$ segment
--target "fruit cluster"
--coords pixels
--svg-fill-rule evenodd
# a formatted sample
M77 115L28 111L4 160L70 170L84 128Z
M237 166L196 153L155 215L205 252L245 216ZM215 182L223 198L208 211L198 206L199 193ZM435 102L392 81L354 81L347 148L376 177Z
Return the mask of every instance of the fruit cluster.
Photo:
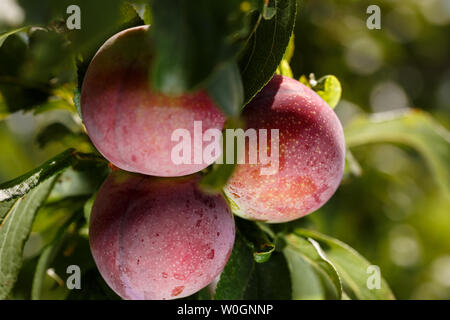
M336 190L343 174L345 146L342 128L336 115L316 93L296 80L276 75L244 109L243 116L249 129L279 129L279 168L275 174L262 176L260 172L261 164L239 164L234 174L224 189L225 196L206 194L197 187L201 171L212 163L192 160L191 164L176 164L170 159L174 143L170 138L174 130L181 128L194 134L194 121L202 121L202 132L211 129L223 130L225 117L206 92L201 90L175 97L152 91L149 75L153 53L149 26L140 26L123 31L110 38L99 50L88 67L82 86L81 103L83 121L94 145L113 165L126 171L114 170L100 188L91 213L89 234L92 253L99 270L109 286L125 299L173 299L191 295L211 283L223 270L233 247L235 232L233 217L228 204L232 204L234 213L249 219L273 223L290 221L310 213L324 204ZM204 148L203 141L192 146L192 158L196 148Z

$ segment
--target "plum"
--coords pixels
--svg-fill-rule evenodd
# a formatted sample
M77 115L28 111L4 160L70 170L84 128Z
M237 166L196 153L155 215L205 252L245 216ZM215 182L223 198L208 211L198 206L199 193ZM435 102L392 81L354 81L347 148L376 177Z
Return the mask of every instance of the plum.
M238 164L236 170L224 190L236 214L248 219L274 223L287 222L309 214L323 205L335 192L342 178L345 161L345 144L343 130L339 120L331 108L312 90L294 79L276 75L270 81L244 109L243 113L247 128L262 129L279 129L279 145L275 151L279 153L278 170L274 174L262 175L260 169L265 166L260 160L255 164ZM270 142L267 146L268 152L272 152ZM249 147L247 143L245 153L248 153Z
M216 159L194 159L195 148L206 148L206 142L202 141L191 147L191 160L176 164L171 157L171 152L176 143L171 136L176 129L185 129L194 137L194 121L202 121L201 134L210 129L223 129L225 117L205 91L200 89L196 91L176 96L163 95L152 90L149 74L154 56L149 26L139 26L122 31L110 38L98 51L89 65L83 81L81 95L81 114L89 136L96 148L113 164L123 170L157 176L166 177L182 176L198 172L212 163Z
M223 269L230 255L234 242L235 230L233 217L227 203L222 195L208 195L201 192L197 187L199 175L171 178L152 177L118 170L111 173L101 187L94 203L90 219L89 231L91 251L100 273L111 288L124 299L174 299L188 296L200 290L214 280Z

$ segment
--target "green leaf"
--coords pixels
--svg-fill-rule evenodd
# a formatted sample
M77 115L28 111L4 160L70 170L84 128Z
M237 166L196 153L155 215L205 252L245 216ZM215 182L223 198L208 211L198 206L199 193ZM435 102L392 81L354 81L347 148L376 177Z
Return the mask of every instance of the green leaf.
M32 190L35 187L49 178L54 176L73 164L76 158L76 154L74 149L69 149L46 162L32 171L12 180L4 183L0 185L0 201L3 202L9 201L17 198L22 197Z
M81 84L79 84L79 86L74 90L74 94L73 101L77 111L79 117L82 118L81 109ZM78 69L79 71L79 68Z
M326 288L332 290L327 290L330 294L330 298L341 300L342 296L342 286L340 278L334 266L326 257L318 243L311 239L305 239L293 234L289 234L283 237L287 245L286 250L292 255L294 250L302 259L311 265L314 269L326 282L325 284ZM296 272L302 272L302 270L293 269L292 271L294 275L291 276L294 277Z
M263 232L256 223L243 219L235 217L236 226L239 230L251 244L253 248L253 255L255 262L259 263L263 263L268 261L275 250L275 245L269 239L265 232Z
M354 297L361 300L365 299L376 300L395 299L386 281L382 277L380 280L380 289L369 289L367 282L370 275L367 270L371 264L353 249L340 241L311 230L301 229L296 229L295 233L303 237L311 238L317 241L322 247L326 256L333 264L336 268L345 286L350 289Z
M353 155L351 151L347 148L345 155L345 161L344 176L348 175L361 176L362 172L362 169L359 163Z
M0 88L2 104L1 113L6 114L21 110L33 110L39 112L60 108L72 110L72 104L56 94L69 83L75 79L75 65L72 58L72 51L65 35L55 24L50 27L24 27L0 36L0 80Z
M243 128L243 124L241 119L237 117L228 118L222 135L223 149L222 147L223 156L222 154L223 163L216 163L211 166L211 170L204 176L200 182L199 187L205 192L214 194L221 193L224 187L229 179L232 175L236 166L237 160L237 144L235 139L234 144L234 154L235 158L232 164L226 163L227 151L227 140L224 136L227 129L232 129Z
M294 54L295 44L295 36L293 31L290 37L288 45L283 56L283 60L286 60L289 64Z
M289 64L292 57L294 53L294 45L295 47L294 38L294 33L292 32L288 45L281 61L278 67L277 66L276 74L281 75L288 77L293 78L293 73Z
M120 299L107 285L100 274L90 251L89 240L78 233L78 228L82 227L81 220L77 220L74 229L70 228L67 234L67 239L64 243L63 248L55 258L51 266L55 273L62 277L67 274L67 267L70 265L78 265L82 273L80 290L69 290L64 283L61 289L63 293L58 294L57 298L76 299L81 299L85 300L92 299L98 299L102 300L109 299ZM54 296L55 284L51 286L47 284L42 292L43 297Z
M21 32L9 35L3 42L3 44L0 48L0 92L2 100L7 112L10 113L20 110L26 110L45 102L50 94L50 88L48 84L48 79L42 79L42 81L37 81L34 79L29 80L29 68L26 68L27 62L31 61L30 56L32 51L29 36ZM32 42L34 49L40 43ZM36 65L32 69L35 70L40 67Z
M159 1L154 0L150 2L153 17L152 34L154 36L156 55L152 68L152 83L155 89L167 94L180 94L194 89L206 80L221 64L234 58L238 51L238 40L235 34L246 33L247 26L246 13L241 10L242 0L212 1L208 0L197 0L193 6L192 1L186 0Z
M370 117L362 117L357 119L348 125L344 130L346 143L349 148L353 148L362 145L373 143L397 143L411 147L418 151L424 158L427 162L435 179L444 192L450 192L450 177L448 164L450 163L450 133L433 119L427 113L417 110L412 110L400 113L390 112L380 114L376 114Z
M217 300L256 299L290 299L291 295L291 282L287 262L282 253L274 251L274 246L254 223L238 218L235 244L230 259L220 277L213 298ZM258 259L255 253L259 245L267 245L271 247L270 253L263 253L261 250ZM252 242L246 240L250 238ZM272 276L277 273L276 277Z
M217 285L214 296L214 300L236 300L243 299L248 286L250 277L254 269L253 253L251 248L237 229L234 247L229 260L220 276L220 279Z
M140 18L143 20L146 25L151 25L153 21L151 12L149 2L148 0L132 0L132 4Z
M254 14L254 21L256 28L248 40L240 55L239 61L239 65L244 86L244 101L246 105L267 83L271 79L282 59L288 45L293 29L295 21L297 5L296 0L271 0L269 6L276 8L276 15L270 20L261 19L261 16Z
M72 112L76 112L73 102L70 102L60 97L55 96L51 96L47 101L41 104L37 105L33 108L33 115L37 115L54 110L66 110Z
M305 75L301 75L299 79L299 82L310 88L311 88L311 86L310 82L306 76Z
M273 18L275 16L276 12L276 8L274 7L269 7L268 2L269 1L265 2L263 8L262 12L262 16L265 20L269 20Z
M16 29L5 32L0 34L0 47L1 47L6 39L11 35L21 32L26 32L28 31L30 27L28 26L24 26L26 27L21 27Z
M150 24L150 20L145 21L146 18L147 20L150 16L148 0L142 0L142 4L135 3L128 1L121 1L119 9L120 14L119 15L119 24L134 24L135 26L140 25L146 24Z
M276 70L276 74L281 75L288 77L293 78L293 73L287 60L283 59L280 63Z
M43 246L37 247L35 252L38 253L43 249L43 247L49 244L54 240L60 229L70 218L77 211L81 210L88 196L79 196L67 197L61 200L50 202L50 198L56 186L54 186L45 204L41 207L34 220L31 232L36 234L39 238ZM59 174L58 180L62 177Z
M62 245L64 240L64 236L66 233L69 227L79 216L76 212L58 231L53 241L43 249L38 261L34 275L32 286L31 295L31 300L38 300L41 298L41 294L44 278L46 276L46 272Z
M125 29L143 24L142 20L129 2L121 0L77 0L77 4L81 7L81 29L77 30L69 30L68 35L75 53L80 53L84 58L92 57L101 45L109 38L118 32ZM66 4L62 3L63 11L59 11L64 14L68 5L74 4L72 0L63 0ZM101 18L98 17L101 13ZM66 19L66 14L63 18ZM63 1L59 0L58 3Z
M28 238L31 229L35 214L47 197L56 179L56 175L36 186L35 184L32 189L27 190L28 194L23 193L19 198L10 198L7 202L7 206L2 203L1 210L1 214L2 218L0 226L0 299L5 299L13 287L22 264L22 255L25 242Z
M83 166L84 164L99 161L100 158L94 155L78 153L73 149L69 149L44 163L44 164L28 173L10 181L0 185L0 299L6 297L13 286L15 282L22 263L22 258L23 246L29 235L36 213L43 203L48 197L56 182L59 174L64 170L71 166L76 165Z
M271 259L263 263L257 263L253 272L245 295L245 299L258 300L291 300L292 294L290 273L286 259L281 252L273 252Z
M213 164L211 171L206 174L199 183L199 187L204 191L211 194L216 194L221 193L222 189L226 184L229 179L232 175L235 169L236 165L234 164L229 164L223 163L225 164Z
M47 126L40 131L37 136L36 140L40 148L44 148L51 143L60 143L66 146L76 146L79 144L85 143L89 141L86 135L79 133L75 133L65 125L59 122L55 122Z
M228 116L237 116L242 108L244 97L242 80L239 71L237 64L233 61L228 63L227 63L214 73L207 85L207 90L211 97L224 113Z
M62 173L58 179L49 197L48 202L53 202L62 200L67 198L84 196L85 197L90 197L99 187L109 173L110 171L106 162L87 161L82 164L78 162L73 168L69 168Z
M87 223L88 226L90 222L90 218L92 210L95 200L97 196L97 193L94 193L85 203L83 210L84 217Z
M103 278L99 272L97 268L92 268L83 273L81 280L81 290L70 290L70 291L66 299L69 300L122 300L108 285Z
M38 210L47 198L57 179L58 174L63 170L72 165L76 159L74 150L68 150L53 158L34 170L15 179L0 185L0 299L6 297L13 286L15 282L22 263L22 258L23 246L29 235L35 215Z
M30 29L27 52L26 56L22 63L19 75L20 78L31 83L44 84L53 89L57 85L66 83L75 80L75 64L72 58L72 52L67 39L64 34L49 28L45 29L42 28Z
M322 300L326 298L326 291L324 287L323 278L321 278L316 269L295 250L291 247L284 247L283 252L287 261L290 272L292 291L292 300Z
M342 88L340 82L335 76L331 75L327 75L319 79L312 88L323 100L325 100L332 109L339 103L341 96L342 92Z
M183 299L190 300L212 300L211 284L208 286L207 286L196 293L188 297L187 297Z

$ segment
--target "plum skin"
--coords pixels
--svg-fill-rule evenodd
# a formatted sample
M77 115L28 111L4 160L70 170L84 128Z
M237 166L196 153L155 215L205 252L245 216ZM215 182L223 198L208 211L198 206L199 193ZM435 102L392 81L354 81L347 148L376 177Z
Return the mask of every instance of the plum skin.
M84 124L91 140L100 153L117 167L127 171L165 177L183 176L197 172L211 164L204 160L200 163L194 163L194 145L191 150L192 158L191 164L175 164L171 158L171 150L178 143L170 140L175 129L187 129L193 138L194 121L202 121L202 133L211 128L222 130L226 117L216 106L206 92L201 90L177 96L168 96L154 92L151 88L149 73L154 53L153 53L149 26L139 26L122 31L111 37L98 51L92 60L83 79L81 94L81 111ZM203 147L207 146L205 141Z
M244 109L243 114L247 128L264 129L279 129L279 171L272 175L260 175L261 164L239 164L224 191L233 208L233 212L244 218L272 223L288 222L306 215L316 210L329 200L338 187L342 178L345 162L345 143L343 130L340 122L333 110L311 89L291 78L275 75L269 82ZM249 150L246 144L246 155Z
M101 187L94 203L90 219L89 236L92 255L101 274L110 287L124 299L142 300L173 299L188 296L200 290L214 280L222 271L230 255L234 242L235 230L233 217L227 203L222 195L206 195L197 189L198 175L175 178L159 178L118 171L110 174Z

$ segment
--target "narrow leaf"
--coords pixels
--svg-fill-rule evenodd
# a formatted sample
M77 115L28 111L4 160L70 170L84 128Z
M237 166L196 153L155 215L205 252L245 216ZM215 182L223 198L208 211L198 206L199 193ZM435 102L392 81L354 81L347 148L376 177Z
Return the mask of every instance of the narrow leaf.
M28 238L35 216L37 212L49 195L60 173L67 168L77 163L81 163L85 160L97 159L95 155L76 153L74 149L69 149L46 162L39 167L15 179L0 185L0 299L7 297L15 282L22 264L22 255L25 242Z
M297 0L271 0L269 6L276 8L276 15L269 20L261 19L256 15L255 18L256 29L249 39L240 55L239 61L239 65L244 86L244 100L246 105L267 82L271 79L282 59L288 45L290 37L292 33L295 21L297 5Z
M322 279L316 269L295 250L292 247L288 246L283 249L283 253L287 259L292 285L292 300L321 300L326 299L326 289Z
M295 36L293 31L290 37L288 45L283 56L283 60L286 60L289 64L294 54L295 44Z
M381 276L380 281L380 288L369 288L368 281L371 274L368 272L371 264L353 249L340 241L313 231L304 229L296 229L295 233L301 236L311 238L317 241L322 247L328 259L333 263L342 279L343 283L349 288L357 299L366 300L364 299L375 300L395 299L386 281Z
M73 164L76 158L74 149L70 149L49 160L39 167L38 167L30 172L23 175L8 182L6 182L0 185L0 202L7 201L23 196L35 187L49 178L52 177Z
M255 264L255 268L250 280L249 285L246 292L245 299L258 300L291 300L292 294L290 273L289 271L288 264L284 255L280 252L273 252L271 259L266 262Z
M15 34L21 32L26 32L28 31L30 27L29 26L25 26L20 28L8 31L0 34L0 47L2 46L4 42L10 35Z
M293 73L287 60L283 59L280 64L277 68L276 70L276 74L281 75L288 77L293 78Z
M34 275L32 286L31 295L31 300L38 300L41 298L41 294L44 278L46 276L46 272L59 250L64 240L64 236L66 233L69 227L79 215L76 212L59 230L52 242L44 248L39 258Z
M221 193L223 188L226 184L229 179L232 175L236 166L237 160L237 144L235 138L232 145L228 145L227 143L232 142L225 139L225 135L226 129L235 129L243 127L243 123L239 117L233 117L228 119L222 134L222 154L220 158L222 159L221 163L217 162L211 166L211 170L204 176L200 182L200 188L205 192L214 194ZM232 163L227 163L227 150L231 151L232 146L234 149L234 154L235 158Z
M448 163L450 163L450 133L433 119L427 113L417 110L410 110L410 111L399 113L388 112L374 115L370 117L362 117L357 119L348 125L344 130L347 146L350 148L372 143L396 143L405 145L416 149L425 159L428 163L432 173L437 182L446 193L450 192L450 176Z
M327 258L318 244L314 241L310 239L306 239L292 234L287 234L284 238L289 248L301 255L304 260L313 266L315 270L321 274L331 285L332 291L332 298L341 300L342 295L342 286L340 278L335 267ZM302 272L300 269L293 272Z
M243 299L249 283L250 276L254 269L253 253L251 248L239 232L236 232L236 237L234 247L228 262L220 276L220 279L217 285L214 296L214 300L234 300Z
M22 264L22 255L25 242L28 238L31 229L35 214L41 206L47 197L57 177L53 176L32 189L28 194L24 194L19 198L8 201L9 209L3 217L0 227L0 299L5 299L13 287ZM6 209L4 206L2 210Z

